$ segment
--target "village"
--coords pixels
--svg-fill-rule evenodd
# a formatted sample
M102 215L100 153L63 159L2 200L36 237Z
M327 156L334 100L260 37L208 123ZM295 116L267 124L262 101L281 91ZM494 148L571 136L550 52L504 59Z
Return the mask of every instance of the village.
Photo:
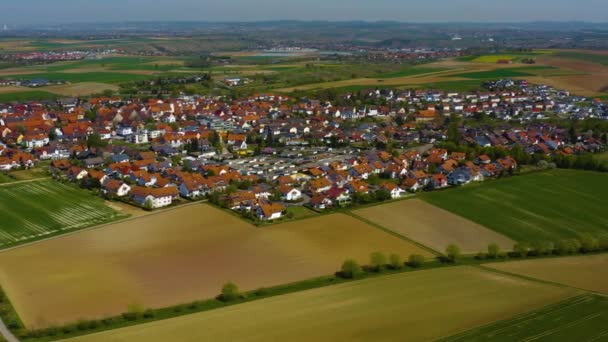
M317 211L401 198L418 191L428 191L513 174L521 163L531 163L553 155L571 155L602 150L606 140L590 131L573 137L566 127L544 120L554 118L577 120L608 117L608 109L604 104L545 86L532 86L523 81L501 80L487 84L487 92L465 93L414 90L399 92L388 89L371 90L365 96L372 102L381 98L385 105L362 105L358 107L340 107L316 100L297 100L281 95L258 95L240 99L186 96L172 99L102 98L61 100L52 106L48 102L0 105L0 171L31 168L39 164L47 165L53 177L99 191L106 198L122 201L151 210L172 205L178 201L204 199L257 221L272 221L289 216L289 207L306 206ZM468 125L457 120L475 119L479 115L490 116L505 125ZM476 146L471 151L459 150L457 146ZM352 100L361 94L346 94L345 99Z

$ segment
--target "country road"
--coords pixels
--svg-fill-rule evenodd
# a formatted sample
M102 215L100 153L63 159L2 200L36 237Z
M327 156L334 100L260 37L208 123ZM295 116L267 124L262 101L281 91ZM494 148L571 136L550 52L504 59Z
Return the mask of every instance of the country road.
M19 342L19 338L18 340L10 331L1 318L0 319L0 334L9 342Z
M38 178L26 180L17 181L5 183L0 184L0 187L7 186L24 183L35 182L44 180L51 179L51 177L44 177L42 178Z

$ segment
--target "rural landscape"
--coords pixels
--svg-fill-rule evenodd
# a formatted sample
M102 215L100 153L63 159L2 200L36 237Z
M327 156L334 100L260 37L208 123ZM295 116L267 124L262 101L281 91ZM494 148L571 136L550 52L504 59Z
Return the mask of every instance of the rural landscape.
M258 3L212 4L187 0L145 2L93 1L76 8L64 0L49 5L25 0L10 6L11 17L0 23L0 342L332 341L608 341L608 84L608 23L596 14L608 10L605 5L583 0L593 11L540 0L522 14L517 0L499 6L473 0L483 18L473 17L462 0L436 7L430 4L398 4L383 0L371 7L356 0L338 11L332 4Z

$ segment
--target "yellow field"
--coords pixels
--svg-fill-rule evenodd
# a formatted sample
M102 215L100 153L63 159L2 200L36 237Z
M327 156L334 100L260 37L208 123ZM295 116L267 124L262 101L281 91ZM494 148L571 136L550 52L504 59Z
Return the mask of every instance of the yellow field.
M354 211L353 213L368 220L438 251L444 251L446 246L453 243L459 246L464 253L476 253L480 251L485 251L489 243L497 243L504 249L510 250L516 242L483 226L417 199L413 199L370 207Z
M224 282L233 281L245 290L285 283L334 273L346 258L356 258L362 263L367 263L371 252L400 253L404 258L413 253L429 255L425 250L346 215L336 214L259 229L233 216L205 204L196 204L176 209L148 215L142 217L0 253L0 282L27 327L38 327L74 321L83 318L96 318L123 313L131 303L149 307L161 307L216 296Z
M518 58L518 56L514 55L483 55L485 56L480 56L472 60L473 62L480 63L496 63L500 60L507 60L512 61Z
M464 266L392 275L285 295L211 311L65 340L72 342L91 342L112 341L116 342L209 341L429 341L448 336L485 324L504 319L577 295L581 291L543 284Z
M608 254L600 254L602 255L584 256L579 256L563 258L517 261L501 263L486 264L485 266L499 270L567 285L579 288L608 294Z

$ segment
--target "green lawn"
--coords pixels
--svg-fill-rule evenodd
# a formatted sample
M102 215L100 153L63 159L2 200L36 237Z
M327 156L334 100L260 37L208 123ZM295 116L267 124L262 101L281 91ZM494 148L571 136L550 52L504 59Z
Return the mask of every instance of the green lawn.
M445 342L468 341L603 341L608 341L608 299L604 297L591 295L583 295L544 308L537 311L468 331L440 341Z
M40 180L42 181L27 182L12 184L4 184L0 186L0 211L2 215L0 222L0 246L4 246L38 238L63 231L82 228L108 222L123 216L119 213L104 205L104 200L89 193L51 180Z
M298 219L305 218L318 215L317 214L317 213L305 207L301 206L291 206L286 208L286 212L289 213L293 213L294 215L294 219Z
M483 225L518 241L554 241L559 239L580 237L581 234L588 233L597 236L608 234L608 217L605 204L608 199L608 174L573 170L552 170L545 172L520 176L464 186L460 188L426 194L422 196L424 200Z

